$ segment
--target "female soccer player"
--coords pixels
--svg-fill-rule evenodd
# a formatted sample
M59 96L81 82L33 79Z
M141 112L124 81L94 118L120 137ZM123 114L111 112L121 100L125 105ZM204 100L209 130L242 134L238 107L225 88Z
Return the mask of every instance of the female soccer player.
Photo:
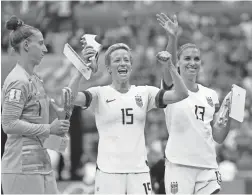
M170 60L170 54L164 51L158 54L158 58L162 64L167 66L174 81L175 90L169 91L165 91L152 86L139 86L131 85L129 79L131 74L133 61L130 49L126 44L118 43L109 47L105 54L105 64L109 73L112 78L112 84L105 86L92 87L83 92L78 92L78 84L82 75L78 72L71 82L70 86L75 97L74 104L76 105L88 107L94 112L97 127L99 134L99 139L97 163L97 168L95 184L95 194L151 194L151 185L145 145L144 129L145 125L146 115L148 111L154 108L161 107L165 104L174 103L180 101L188 96L188 92L182 80ZM84 57L91 54L94 55L95 51L87 46ZM166 60L162 58L167 56Z
M167 144L165 153L166 157L165 184L167 194L179 193L182 194L210 194L217 193L220 189L220 183L221 179L216 160L215 142L222 143L225 139L229 131L230 121L228 114L230 102L230 93L225 97L219 113L215 113L219 110L219 102L217 93L215 91L197 83L196 79L201 66L200 50L193 44L187 44L183 45L176 51L178 24L176 17L174 17L174 22L163 13L156 16L159 23L166 31L169 36L169 43L167 49L173 53L173 62L178 64L180 74L189 91L189 97L180 102L169 105L165 108L166 122L169 133L169 139ZM168 90L173 88L173 84L169 72L165 70L163 84L163 88Z
M61 135L67 132L70 125L68 120L60 120L56 119L49 125L49 107L50 103L44 89L42 80L34 73L35 66L39 65L44 55L47 51L42 34L39 30L31 26L25 24L15 16L12 16L6 24L6 28L11 31L9 39L11 44L18 56L18 61L14 69L10 72L5 81L2 90L2 128L7 135L7 139L1 165L1 172L3 192L6 194L54 194L58 192L56 182L51 165L50 159L46 149L43 146L43 142L50 134Z

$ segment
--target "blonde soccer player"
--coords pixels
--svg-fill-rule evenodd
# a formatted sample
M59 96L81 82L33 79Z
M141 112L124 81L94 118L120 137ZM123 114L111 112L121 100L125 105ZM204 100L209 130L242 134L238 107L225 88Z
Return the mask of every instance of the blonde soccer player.
M172 53L173 63L177 64L181 77L189 91L189 97L179 102L169 105L165 108L165 112L167 128L169 133L169 137L165 152L166 159L165 178L165 188L167 194L211 194L216 193L220 190L221 178L218 168L216 157L215 145L224 141L229 131L230 121L228 115L230 103L230 92L225 98L223 102L219 113L216 112L219 110L219 102L217 92L200 84L196 81L201 65L201 57L199 48L194 44L189 43L181 46L177 52L176 48L177 42L178 23L175 15L173 21L164 14L157 14L157 19L159 23L166 31L169 36L169 42L167 50ZM173 82L168 71L164 71L163 88L169 90L173 89L174 80Z
M74 95L74 104L80 106L89 107L94 113L99 136L97 167L95 182L95 194L150 194L152 190L148 164L147 159L145 144L144 130L147 112L152 109L161 107L165 104L175 103L182 100L188 96L188 92L181 78L172 64L169 53L165 51L158 54L158 58L163 65L167 66L174 80L175 90L171 91L165 91L153 86L136 86L130 84L130 76L132 71L133 61L130 49L126 44L118 43L109 47L105 54L105 64L112 79L112 84L105 86L99 86L90 88L82 92L78 92L78 84L81 78L81 74L77 73L70 83L69 87ZM84 60L96 54L92 47L85 46Z
M7 140L5 146L1 164L1 175L3 194L54 194L58 193L56 180L53 174L50 158L47 151L43 146L45 140L50 134L57 135L61 135L67 132L70 125L68 120L60 120L56 119L49 125L49 113L50 99L46 94L44 89L43 82L34 72L34 68L39 65L43 57L47 51L42 34L39 30L26 24L15 16L13 16L6 22L6 28L11 31L9 39L11 45L15 51L18 57L18 61L16 65L8 75L4 82L2 90L2 126L3 130L7 135Z

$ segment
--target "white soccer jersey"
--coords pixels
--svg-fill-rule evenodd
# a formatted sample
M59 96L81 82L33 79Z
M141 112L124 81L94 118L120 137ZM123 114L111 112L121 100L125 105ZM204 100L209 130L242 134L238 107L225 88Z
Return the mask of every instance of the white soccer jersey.
M189 91L189 97L179 102L172 104L168 105L165 109L166 119L167 128L169 133L169 137L166 148L165 153L167 159L173 163L179 164L199 167L214 168L218 167L216 160L215 142L212 135L212 129L210 123L213 119L213 116L215 112L215 105L219 103L218 97L217 93L213 90L198 84L199 88L199 91L194 93L194 92Z
M131 173L148 172L149 168L147 165L147 156L145 142L144 130L147 112L153 108L156 108L155 98L160 89L150 86L136 86L132 85L130 89L127 93L121 93L110 86L94 87L87 90L92 94L92 101L90 107L95 115L96 124L99 134L98 154L97 161L98 168L104 172L113 173Z

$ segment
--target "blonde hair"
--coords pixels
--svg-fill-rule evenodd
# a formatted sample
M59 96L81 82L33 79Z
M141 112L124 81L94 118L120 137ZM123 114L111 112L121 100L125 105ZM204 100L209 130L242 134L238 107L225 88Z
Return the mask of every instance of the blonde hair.
M109 66L111 62L110 63L111 58L109 57L111 57L111 53L117 50L122 49L126 50L130 55L130 60L132 64L132 62L133 58L132 60L131 50L128 45L127 45L123 43L117 43L112 45L107 49L107 51L105 53L105 66L107 67Z

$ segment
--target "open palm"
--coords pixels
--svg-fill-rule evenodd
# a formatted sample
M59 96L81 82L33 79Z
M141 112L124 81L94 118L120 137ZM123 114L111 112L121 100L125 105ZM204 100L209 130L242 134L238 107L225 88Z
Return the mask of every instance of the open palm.
M160 25L164 28L169 35L176 36L178 32L179 28L176 15L173 16L173 22L166 14L162 13L156 15L157 19L158 20Z

